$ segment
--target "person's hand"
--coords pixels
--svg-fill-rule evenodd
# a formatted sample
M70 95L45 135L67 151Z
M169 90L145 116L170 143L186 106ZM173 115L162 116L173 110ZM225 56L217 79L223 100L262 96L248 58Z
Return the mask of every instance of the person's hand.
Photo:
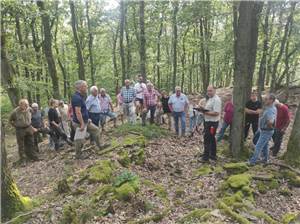
M33 127L32 128L33 133L39 132L37 131L39 130Z
M81 132L84 131L85 127L85 125L83 124L81 124L80 129Z
M146 113L147 112L147 108L144 108L143 111L143 113Z

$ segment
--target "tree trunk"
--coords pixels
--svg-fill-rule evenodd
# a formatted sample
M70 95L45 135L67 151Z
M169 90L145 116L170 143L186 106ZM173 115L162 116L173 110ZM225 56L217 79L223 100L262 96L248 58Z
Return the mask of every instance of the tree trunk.
M289 138L286 155L285 153L284 158L287 162L288 162L294 165L300 166L300 146L299 148L300 142L300 105L299 103L298 108L295 117L293 126L291 134Z
M112 50L112 59L114 71L115 83L115 85L116 93L119 87L119 76L117 62L116 49L117 45L117 41L118 37L119 27L118 27L115 32L115 34L112 30L112 37L113 41Z
M157 37L157 49L156 62L156 66L157 82L157 88L160 89L161 87L161 83L160 68L160 64L161 48L161 39L163 28L163 22L164 18L165 17L161 16L160 21L160 26L159 31Z
M85 80L85 72L83 56L81 44L79 40L77 29L77 20L75 10L75 6L73 1L71 0L69 2L71 14L71 18L72 28L74 40L76 46L77 54L78 70L78 75L79 79L84 80Z
M122 0L120 2L120 39L119 43L120 45L120 49L121 67L122 79L122 83L124 83L124 81L127 77L125 65L125 58L124 45L123 40L124 36L124 32L125 16L125 2L126 1Z
M90 66L91 77L92 85L95 85L95 69L93 53L93 37L91 24L89 14L89 6L90 0L86 0L86 14L88 29L89 36L88 45L89 52Z
M271 9L272 4L273 3L269 2L268 3L265 16L263 28L264 39L263 44L263 51L260 63L259 71L258 76L257 87L258 85L258 94L260 102L262 100L261 96L263 89L264 91L265 80L267 65L267 56L268 50L269 34L269 30L268 32L269 26L269 17Z
M172 28L173 36L172 42L173 52L173 70L172 87L173 92L176 86L177 67L177 41L178 37L177 30L177 15L179 7L179 3L176 1L174 1L173 4L173 11L172 20L172 24L173 30Z
M244 133L242 130L244 130L244 109L246 101L249 96L249 89L250 91L252 86L253 70L254 72L256 54L258 34L258 25L259 15L262 8L263 4L262 2L258 2L242 1L239 6L239 17L237 27L237 38L235 44L235 57L234 80L233 96L234 106L234 115L232 127L232 136L234 136L231 141L231 149L234 156L238 157L243 147Z
M43 48L45 56L47 61L48 69L52 82L53 97L57 99L61 98L60 97L59 79L57 73L55 62L53 55L52 48L52 38L50 24L50 19L49 14L45 11L44 1L37 1L37 6L38 6L41 13L43 28L44 39L43 44Z
M8 59L6 53L5 33L4 30L1 30L1 75L2 75L1 79L1 83L2 87L6 90L13 108L14 107L18 106L18 103L20 98L20 94L19 90L15 84L14 82L15 72L15 71L11 64L10 64Z
M7 159L5 143L5 129L3 124L2 122L0 123L1 129L1 221L4 223L5 220L10 219L14 216L16 212L26 209L25 208L24 198L21 195L18 189L16 184L13 179L10 171L7 164Z
M291 24L293 20L294 10L295 12L295 7L297 2L291 2L291 6L290 13L287 19L286 25L285 26L283 38L282 38L279 52L276 58L272 68L271 79L271 87L270 91L272 92L275 91L276 83L277 69L280 61L283 54L288 37L289 29L291 29Z
M139 52L140 54L140 68L141 76L142 74L144 80L147 80L146 67L146 38L145 33L144 18L144 14L145 2L142 0L139 3L139 16L140 34L140 38L139 36L140 44Z

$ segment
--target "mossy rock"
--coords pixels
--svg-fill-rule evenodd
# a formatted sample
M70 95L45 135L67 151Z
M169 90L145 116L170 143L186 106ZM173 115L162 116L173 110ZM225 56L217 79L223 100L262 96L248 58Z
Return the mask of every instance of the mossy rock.
M227 206L231 206L236 203L240 203L243 202L243 193L240 191L236 192L235 194L228 196L226 196L222 198L222 202L224 202Z
M263 211L261 210L255 210L257 211L252 211L251 214L252 215L260 219L262 219L268 223L271 224L277 224L279 223L270 216Z
M198 176L202 176L207 175L213 172L210 166L208 165L204 165L202 166L195 171L195 175Z
M94 193L92 197L92 201L95 202L97 202L101 200L109 193L115 192L114 191L114 187L110 185L104 185L99 187L98 187Z
M299 223L300 219L300 212L299 214L293 213L288 213L284 215L283 215L281 223L284 224L286 224Z
M211 213L211 209L203 208L205 209L196 209L192 211L183 217L179 220L179 223L183 224L186 223L196 223L205 221L211 216L210 211Z
M238 222L238 223L243 224L251 224L251 222L247 219L241 215L235 212L228 206L222 201L219 201L218 204L217 203L219 209L224 213Z
M135 152L133 152L130 159L132 160L130 161L136 164L136 165L140 165L144 164L145 160L145 156L144 149L140 148L142 149L140 149Z
M61 222L61 224L79 224L79 220L76 212L74 208L70 205L65 205L67 206L64 206L63 210L63 214Z
M129 201L134 195L136 192L132 185L128 182L129 183L126 183L115 189L115 191L117 199L125 201Z
M123 141L123 146L126 147L131 147L136 146L145 147L146 143L146 140L144 136L127 136Z
M70 187L66 179L61 179L63 180L59 180L57 184L57 193L62 194L67 193L71 191Z
M240 189L245 186L249 186L251 178L251 175L247 174L237 174L229 177L226 181L226 185L231 188L236 189L234 190Z
M111 177L113 173L113 167L111 161L107 160L104 160L97 163L97 164L93 166L88 169L88 179L89 183L96 183L100 182L105 183L109 183L111 179Z
M238 163L228 163L223 166L223 167L228 173L229 174L238 174L246 172L249 169L246 163L240 162Z
M120 152L119 155L118 159L117 159L120 164L124 167L129 167L130 163L131 163L131 159L130 159L128 151L123 150L123 151Z

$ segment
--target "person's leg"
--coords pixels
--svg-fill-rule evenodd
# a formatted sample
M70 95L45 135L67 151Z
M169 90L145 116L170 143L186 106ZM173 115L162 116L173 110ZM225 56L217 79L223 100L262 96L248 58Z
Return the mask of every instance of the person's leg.
M180 114L181 124L181 136L184 136L185 135L186 127L186 119L185 112L181 112Z
M114 124L114 127L116 127L117 116L116 113L109 111L107 114L108 117L112 120L113 120Z
M250 121L247 121L246 119L245 125L244 136L245 141L246 140L248 136L250 125Z
M150 109L150 124L153 124L154 123L154 119L156 108L156 106L151 106Z
M59 135L56 128L55 127L51 127L52 131L52 133L51 138L54 144L54 148L57 152L58 151L60 147L59 140Z
M280 149L282 142L283 136L283 132L279 131L281 130L275 129L275 131L272 137L273 137L274 144L273 148L272 152L273 150L273 156L277 156L278 153Z
M254 165L257 161L261 153L261 152L264 148L266 144L267 144L271 137L271 135L268 135L268 133L264 131L261 131L259 137L259 138L256 145L255 146L255 151L253 155L250 159L250 161L249 159L250 164Z
M93 136L94 141L95 139L96 145L100 148L101 148L100 139L100 131L98 127L93 124L94 123L89 122L87 125L87 132L89 132L91 136Z
M252 121L251 125L252 127L253 135L257 132L258 128L258 120L253 120L255 121Z
M75 153L76 153L75 155L76 159L80 159L81 155L81 150L83 146L84 141L82 140L76 139L78 140L74 140L75 146ZM74 135L75 137L76 130L79 126L80 128L80 125L76 123L72 122L72 126L74 130Z
M254 136L252 141L254 145L256 145L258 141L260 135L260 131L258 130L254 135Z
M225 122L223 122L222 126L217 136L217 142L220 142L223 138L226 130L229 125Z
M144 111L143 111L141 115L142 117L142 126L145 126L146 124L146 122L147 114L149 110L148 109Z
M173 112L174 123L176 134L179 135L179 123L178 125L179 121L179 116L178 112Z
M209 131L210 126L209 123L211 122L204 122L204 151L203 158L201 158L205 161L208 161L209 160L209 156L210 152L209 153L210 147L210 141L209 143L210 137L210 129Z
M133 124L135 124L136 120L135 110L134 103L132 103L128 104L129 108L128 107L129 113L129 122Z
M26 156L25 158L25 152L24 137L24 131L22 130L16 130L16 137L18 146L19 160L21 161L25 160Z
M266 163L268 162L269 157L269 153L268 144L270 140L271 139L274 132L275 131L267 131L265 134L265 135L267 139L265 144L263 148L262 155L263 153L263 162Z
M25 134L24 139L25 153L28 158L35 161L35 160L39 160L38 159L35 149L34 151L34 143L33 134L31 130L27 129Z
M39 136L39 132L35 132L33 135L34 149L36 152L39 152L38 144L39 142L39 138L38 140Z
M194 130L196 123L196 116L190 116L189 119L189 130L192 134L194 131Z
M168 121L168 129L171 130L172 124L172 118L171 113L167 113Z
M218 122L211 122L210 131L210 144L211 142L210 147L211 147L210 150L210 159L216 160L217 159L216 150L216 139L215 137L218 126Z

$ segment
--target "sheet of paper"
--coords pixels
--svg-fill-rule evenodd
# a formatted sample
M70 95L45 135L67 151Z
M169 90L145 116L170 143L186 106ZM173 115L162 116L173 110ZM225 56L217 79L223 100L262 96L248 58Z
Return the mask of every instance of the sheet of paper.
M75 133L74 140L81 140L85 139L87 131L87 127L86 125L83 131L82 130L81 132L79 127L77 127Z

